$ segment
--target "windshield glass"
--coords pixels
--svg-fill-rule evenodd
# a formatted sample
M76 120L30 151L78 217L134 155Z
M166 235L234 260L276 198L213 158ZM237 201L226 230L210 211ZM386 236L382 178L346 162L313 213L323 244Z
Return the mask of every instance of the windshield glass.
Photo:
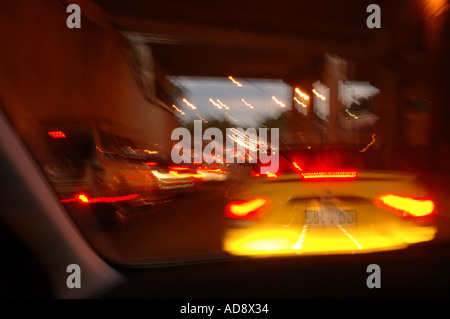
M80 28L68 18L64 2L17 3L0 12L0 21L14 27L3 31L0 40L0 101L3 111L39 165L61 204L90 244L107 260L126 265L208 260L219 258L351 254L406 250L415 245L429 245L450 240L450 213L448 204L449 148L447 104L448 58L444 53L448 47L448 7L434 8L431 1L416 1L412 4L383 2L380 20L358 1L327 1L264 3L255 7L233 0L227 8L212 3L200 6L179 1L158 5L141 1L115 2L97 0L81 8Z

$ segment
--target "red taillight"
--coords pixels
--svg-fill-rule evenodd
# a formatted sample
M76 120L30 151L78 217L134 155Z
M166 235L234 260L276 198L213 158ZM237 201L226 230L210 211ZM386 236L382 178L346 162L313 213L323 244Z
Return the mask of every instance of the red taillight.
M320 172L301 172L300 174L304 180L317 180L328 179L349 180L356 179L357 177L357 172L355 171L324 171Z
M238 201L234 201L229 203L226 208L226 212L225 216L230 218L245 219L252 219L260 217L264 211L263 212L263 208L266 208L270 202L268 198L260 196L262 197L256 197L252 199L248 200Z
M146 162L145 164L148 166L156 166L157 164L157 162Z
M90 198L85 194L81 193L74 196L74 198L61 200L62 203L77 202L86 204L97 203L110 203L114 202L130 200L138 197L138 195L136 194L132 194L123 196L109 197L102 197Z
M53 138L64 138L67 136L61 131L49 131L48 134Z
M374 203L378 206L396 213L403 217L423 217L431 215L435 212L435 205L433 201L429 199L419 199L402 196L391 194L384 194L379 196L375 199Z

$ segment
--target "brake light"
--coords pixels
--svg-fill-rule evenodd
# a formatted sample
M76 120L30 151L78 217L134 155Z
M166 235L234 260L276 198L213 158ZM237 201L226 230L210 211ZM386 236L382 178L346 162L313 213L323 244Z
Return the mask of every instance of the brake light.
M341 180L348 179L346 180L356 179L357 175L357 171L330 171L326 172L304 172L300 173L303 179L307 179L305 180L312 179L316 180L319 179L337 179Z
M281 175L278 173L257 173L253 171L250 171L251 175L254 177L266 176L268 178L277 178Z
M61 200L62 203L77 202L86 204L97 203L110 203L114 202L130 200L136 198L137 198L138 194L132 194L123 196L109 197L104 197L90 198L85 194L81 193L74 196L74 198Z
M375 200L374 203L378 206L396 213L403 217L423 217L431 215L435 212L435 205L433 201L429 199L418 199L390 194L379 195Z
M248 200L240 201L234 201L228 204L226 208L226 217L234 218L247 219L251 219L256 218L261 216L263 212L262 209L268 205L270 201L268 198L260 196L262 197L256 197L252 199Z
M157 164L157 162L146 162L145 164L148 166L156 166Z
M67 136L61 131L49 131L48 134L53 138L64 138Z

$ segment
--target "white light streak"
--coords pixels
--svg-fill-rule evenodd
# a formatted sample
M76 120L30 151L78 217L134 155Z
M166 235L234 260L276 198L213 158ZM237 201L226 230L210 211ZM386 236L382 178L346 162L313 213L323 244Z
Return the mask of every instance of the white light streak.
M185 115L185 112L184 112L177 107L176 105L172 105L172 107L176 109L176 111L177 111L183 115Z
M209 100L214 106L215 106L219 109L222 109L222 106L214 101L211 97Z
M272 96L272 100L276 101L274 102L276 103L282 107L284 108L286 105L282 102L278 100L275 96Z
M249 103L243 99L241 99L242 102L251 109L254 109L254 107Z
M184 104L185 103L194 110L197 108L194 104L190 103L185 97L183 100Z
M242 87L242 84L237 81L231 76L227 77L235 84L239 87Z

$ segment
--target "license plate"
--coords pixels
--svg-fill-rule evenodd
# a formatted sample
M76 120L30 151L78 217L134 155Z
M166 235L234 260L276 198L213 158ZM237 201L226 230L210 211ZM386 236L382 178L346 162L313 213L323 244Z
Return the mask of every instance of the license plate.
M346 226L352 226L356 225L356 216L355 212L350 210L328 209L323 209L319 210L307 210L305 213L305 224L313 226L333 226L337 225Z

